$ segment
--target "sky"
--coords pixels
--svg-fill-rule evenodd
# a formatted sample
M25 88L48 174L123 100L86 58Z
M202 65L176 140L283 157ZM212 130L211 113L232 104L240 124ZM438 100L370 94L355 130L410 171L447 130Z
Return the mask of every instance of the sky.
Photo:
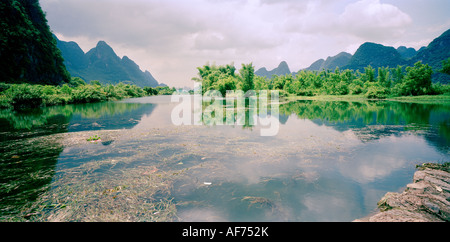
M197 67L209 64L223 65L233 63L239 70L242 64L254 63L255 70L265 66L268 70L276 68L281 61L286 61L293 72L308 67L316 60L333 56L343 51L353 54L363 42L373 42L395 47L405 46L417 49L428 44L450 28L450 1L446 0L182 0L39 0L44 11L51 29L62 41L76 41L85 52L96 46L97 42L101 40L106 41L120 57L127 56L138 64L143 71L148 70L161 83L177 87L193 87L192 77L197 76Z

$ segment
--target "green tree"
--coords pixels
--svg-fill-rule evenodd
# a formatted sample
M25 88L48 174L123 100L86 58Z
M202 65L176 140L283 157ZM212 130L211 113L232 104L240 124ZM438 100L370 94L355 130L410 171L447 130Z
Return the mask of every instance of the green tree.
M368 89L366 95L367 98L376 99L382 99L386 98L389 94L389 89L383 86L379 83L367 83L369 84Z
M214 87L214 90L218 90L222 95L224 97L226 96L226 92L229 91L236 90L236 78L233 76L221 75L216 83Z
M432 76L433 72L431 67L428 64L424 65L420 60L412 67L407 67L406 69L407 73L404 80L404 84L402 92L403 95L423 95L428 94L431 90L432 80Z
M377 79L380 85L384 87L389 89L391 86L390 73L388 68L380 67L378 69L378 75Z
M98 80L92 80L91 82L90 80L90 85L93 85L102 86L101 82Z
M363 92L363 88L364 84L360 79L355 79L349 84L348 89L349 87L349 94L356 95L361 94Z
M394 68L391 70L394 84L400 83L402 82L404 77L403 68L402 66L396 66L398 67Z
M256 76L255 77L255 90L269 90L269 84L266 77Z
M156 95L158 95L158 91L154 88L150 87L144 87L143 89L147 94L147 95L151 96Z
M46 20L45 15L40 6L38 0L2 0L0 3L0 24L1 28L0 35L0 80L9 83L23 83L46 84L56 85L65 83L70 81L70 75L67 71L63 63L63 59L54 39Z
M203 94L210 90L220 90L222 94L225 94L226 90L236 90L236 81L237 83L235 72L236 69L233 64L231 64L224 66L219 66L206 64L202 67L197 68L198 72L198 76L191 79L202 84L202 92Z
M72 77L69 83L69 86L75 88L81 86L87 85L85 81L82 79L78 77Z
M228 64L225 66L220 66L219 69L220 72L227 75L228 76L230 76L235 77L235 73L236 69L234 65L232 64Z
M272 87L273 89L278 90L283 90L285 84L285 80L282 76L278 76L274 75L274 77L273 75L271 79Z
M107 100L107 96L105 91L99 86L93 85L86 85L82 86L78 87L80 88L75 89L72 95L72 101L75 103L89 103L106 101Z
M336 84L335 89L335 94L338 95L345 95L349 94L349 88L347 82L346 82L342 80L340 82Z
M254 78L255 76L254 71L254 67L252 63L248 64L242 64L242 68L239 70L239 74L240 74L238 78L239 82L239 86L238 84L239 89L245 92L249 91L250 90L254 90Z
M235 71L232 65L222 66L205 66L197 68L199 71L199 77L192 79L203 83L203 92L210 90L218 90L224 95L227 90L232 90L235 88L245 91L252 90L280 90L280 97L292 94L301 96L328 95L345 95L350 94L354 95L363 94L367 97L372 98L385 98L391 95L409 95L440 94L448 92L449 88L445 85L431 84L432 68L419 62L412 67L403 68L401 65L394 68L389 68L381 67L377 69L378 73L375 75L376 70L369 65L365 68L365 72L346 70L341 71L338 67L333 71L327 70L319 71L301 71L294 75L290 74L284 75L273 75L271 79L254 75L254 68L252 64L243 64L238 75L234 75Z
M369 65L369 66L364 68L365 71L364 76L364 82L374 82L375 80L375 69L373 68Z
M447 58L449 59L443 61L442 64L443 67L442 68L440 71L442 73L450 75L450 58Z

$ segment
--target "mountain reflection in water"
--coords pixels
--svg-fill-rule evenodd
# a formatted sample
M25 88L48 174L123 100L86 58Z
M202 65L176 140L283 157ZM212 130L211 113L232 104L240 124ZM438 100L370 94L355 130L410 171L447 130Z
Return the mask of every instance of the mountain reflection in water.
M0 220L39 220L39 216L79 221L108 220L157 221L161 220L198 221L348 221L365 216L374 210L379 199L388 191L398 191L411 181L415 163L449 161L450 133L450 104L421 104L380 101L347 102L343 101L296 101L280 105L280 129L278 135L271 137L260 137L259 126L172 126L170 115L175 103L170 103L170 97L149 97L115 102L46 108L28 113L0 112L1 133L0 154L0 185ZM60 205L37 211L26 209L51 198L59 197ZM62 206L65 194L62 187L70 187L71 199L87 205L82 208L71 204ZM95 133L102 137L101 144L91 144L85 140ZM115 209L118 217L112 218L105 215L107 209ZM170 206L177 214L170 213L161 216Z

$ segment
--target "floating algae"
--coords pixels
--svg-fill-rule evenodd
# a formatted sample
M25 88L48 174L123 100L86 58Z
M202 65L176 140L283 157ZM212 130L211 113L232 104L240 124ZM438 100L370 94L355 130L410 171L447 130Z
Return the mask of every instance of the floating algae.
M269 208L273 210L276 206L275 203L268 199L263 197L259 197L246 196L240 200L249 202L249 208L255 206L259 208Z
M448 157L448 142L438 146L434 142L443 142L433 138L431 143L423 141L444 130L447 119L439 118L434 114L429 120L444 120L443 126L423 126L400 122L379 122L373 119L373 112L353 118L351 114L341 120L330 119L325 112L310 117L303 115L311 112L286 112L282 117L279 134L275 137L259 137L258 125L250 129L228 126L205 127L199 126L170 126L170 108L160 105L152 115L135 116L130 126L104 126L118 128L134 128L123 130L98 130L75 132L83 127L71 124L70 133L42 136L37 139L26 139L19 142L23 145L12 142L1 144L4 151L2 166L20 167L29 158L34 161L33 154L39 153L41 147L53 160L52 167L46 170L26 172L27 179L20 181L12 179L1 187L0 192L12 193L29 181L45 180L47 184L38 189L34 204L23 209L14 219L34 221L301 221L350 221L371 209L368 205L387 184L394 187L402 184L403 170L407 162L416 160L444 159ZM94 144L88 143L86 139L96 135L103 141ZM309 109L318 105L299 102L299 108ZM326 102L319 109L333 111ZM29 144L34 153L27 154ZM51 147L45 143L53 144L56 139L58 144ZM440 152L431 147L443 147ZM343 112L350 109L344 105Z
M58 168L48 189L31 206L24 208L19 217L29 221L173 221L176 217L176 208L170 195L170 191L177 176L181 176L186 169L172 170L169 165L178 163L186 157L192 157L192 153L185 150L177 150L175 154L160 156L165 150L176 149L179 145L166 143L159 146L150 146L141 138L145 136L135 134L124 136L124 132L116 131L96 131L103 137L117 141L109 146L87 145L85 137L91 133L85 132L55 135L47 138L56 138L66 145L64 151L60 154ZM136 150L129 151L130 139ZM139 144L140 140L144 144ZM111 155L112 151L115 155Z
M58 138L65 148L59 156L57 169L49 190L40 197L33 206L23 212L25 220L37 221L186 221L178 212L179 208L185 209L187 203L205 208L228 201L239 211L246 207L256 217L260 212L277 221L284 221L285 209L283 203L264 198L262 192L245 194L253 186L265 186L267 177L292 177L296 180L316 180L318 176L297 175L302 171L302 167L318 167L318 163L304 164L301 160L313 160L324 139L316 137L317 143L287 142L281 146L260 142L252 136L243 136L219 138L208 132L201 135L190 127L179 127L175 129L125 130L111 130L89 131L54 135L47 138ZM114 141L107 145L93 145L86 142L86 138L96 135L107 141ZM216 194L217 199L210 201L197 197L192 197L192 194ZM221 190L230 186L234 187L230 192ZM280 188L285 187L287 183L283 183Z
M28 213L35 213L34 220L45 221L168 221L172 220L175 214L176 210L175 206L168 195L172 184L172 179L171 175L163 172L152 172L142 173L142 169L129 169L125 172L106 175L100 177L95 174L86 173L85 167L66 170L64 176L60 177L53 185L54 187L43 196Z

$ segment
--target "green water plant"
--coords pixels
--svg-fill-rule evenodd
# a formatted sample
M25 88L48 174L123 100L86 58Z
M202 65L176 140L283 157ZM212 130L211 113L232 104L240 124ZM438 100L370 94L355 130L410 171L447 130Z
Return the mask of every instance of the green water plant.
M92 136L91 136L86 140L89 142L96 142L102 139L98 136L96 135Z

